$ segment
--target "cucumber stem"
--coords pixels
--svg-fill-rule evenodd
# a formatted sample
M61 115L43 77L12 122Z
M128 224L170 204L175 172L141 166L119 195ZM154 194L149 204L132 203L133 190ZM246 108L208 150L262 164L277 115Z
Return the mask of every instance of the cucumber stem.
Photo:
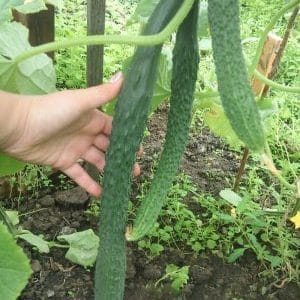
M173 18L169 23L162 31L157 34L150 35L144 36L142 35L138 36L126 35L97 35L87 36L63 40L61 41L53 42L30 48L30 49L17 56L12 61L17 64L36 55L43 53L48 52L54 51L63 48L68 48L76 46L87 45L119 44L125 44L135 46L152 46L161 44L168 39L171 34L176 30L185 18L189 12L195 0L185 0L179 10Z
M293 93L300 93L300 87L294 86L296 87L287 86L280 84L268 78L261 73L257 70L256 71L255 69L253 74L256 78L270 87L281 91Z

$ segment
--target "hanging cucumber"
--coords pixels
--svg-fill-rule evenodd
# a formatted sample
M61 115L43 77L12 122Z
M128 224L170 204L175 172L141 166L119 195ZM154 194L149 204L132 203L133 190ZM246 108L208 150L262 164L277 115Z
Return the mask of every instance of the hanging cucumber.
M239 0L208 0L208 15L212 40L213 54L215 62L218 87L224 110L230 122L233 129L241 140L245 143L247 147L254 151L262 152L265 144L265 138L261 119L250 84L246 66L242 51L240 35L239 10Z
M195 1L192 9L184 21L179 27L176 38L176 42L173 53L173 66L171 86L170 109L168 119L166 138L164 148L150 190L138 209L136 218L133 228L127 232L126 236L127 240L137 240L144 236L154 225L164 203L177 171L188 137L192 109L199 62L199 54L197 34L198 6L200 1Z
M136 50L126 76L124 84L117 103L109 149L107 153L103 182L103 192L101 202L101 211L99 228L100 242L100 247L96 265L95 284L95 300L119 300L123 299L125 277L126 261L125 232L128 204L132 173L136 153L139 147L143 134L153 92L160 52L162 45L152 47L141 47ZM145 28L144 35L154 34L162 30L175 14L182 3L182 0L175 0L169 1L161 0L149 20Z

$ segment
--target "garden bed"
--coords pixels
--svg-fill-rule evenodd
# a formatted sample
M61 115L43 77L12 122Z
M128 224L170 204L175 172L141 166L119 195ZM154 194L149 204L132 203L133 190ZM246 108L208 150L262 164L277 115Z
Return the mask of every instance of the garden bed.
M126 289L125 294L125 299L158 299L287 299L299 299L300 290L296 283L285 284L280 288L270 280L259 276L263 268L251 252L247 253L236 263L230 264L216 255L206 252L202 252L197 256L183 245L167 245L159 256L150 258L146 251L139 250L136 243L131 243L128 248ZM86 300L93 299L93 269L87 269L71 263L64 258L65 249L51 249L50 254L40 254L27 245L23 244L26 252L31 260L32 268L34 272L28 285L21 295L20 300L57 299L71 299ZM56 236L92 228L96 231L97 225L95 219L87 216L85 212L89 201L84 192L75 186L69 189L51 192L43 192L40 198L22 202L19 208L20 214L25 214L21 219L23 227L37 234L43 234L47 240L54 240ZM192 134L183 160L181 169L192 178L199 191L218 195L219 191L225 187L230 187L238 166L237 154L231 151L218 139L199 123L195 125L197 132ZM160 151L164 133L166 114L167 108L163 107L152 117L148 127L150 134L146 139L144 146L146 152L141 160L143 175L135 180L133 194L136 195L141 182L151 175L154 157ZM189 266L189 281L177 296L172 289L169 280L160 281L155 287L155 283L164 276L166 264L174 264L178 266ZM189 207L196 214L202 209L195 204L190 203Z

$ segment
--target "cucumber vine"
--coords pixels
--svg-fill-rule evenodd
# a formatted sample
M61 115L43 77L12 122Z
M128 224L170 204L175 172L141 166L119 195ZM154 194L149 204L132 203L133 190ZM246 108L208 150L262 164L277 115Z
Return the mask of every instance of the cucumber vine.
M126 35L95 35L89 36L79 37L75 39L68 39L61 41L44 44L40 46L33 47L19 55L14 58L14 63L19 63L31 57L42 53L54 51L63 48L68 48L76 46L87 45L117 44L125 44L135 46L153 46L163 44L178 27L182 22L185 18L189 12L195 0L184 0L181 7L173 18L163 30L158 33L145 36L141 35L136 36Z

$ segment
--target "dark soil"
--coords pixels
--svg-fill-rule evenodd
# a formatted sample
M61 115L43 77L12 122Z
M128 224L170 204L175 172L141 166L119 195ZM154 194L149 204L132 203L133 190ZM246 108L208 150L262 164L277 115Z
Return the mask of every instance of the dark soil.
M210 254L203 254L197 257L183 249L166 248L160 256L151 260L132 243L128 248L128 260L125 299L132 300L187 299L191 300L210 299L300 299L300 290L295 283L286 284L280 290L259 277L260 266L251 253L236 264L229 264L217 257ZM65 250L53 248L49 254L41 254L33 250L29 246L22 244L28 256L31 260L34 273L27 287L19 299L26 300L53 299L71 299L86 300L93 299L93 269L87 270L64 259ZM23 201L19 211L29 213L21 218L23 227L35 233L44 235L47 240L52 240L61 233L70 233L91 228L96 229L96 222L88 218L85 213L89 200L85 192L78 188L74 188L70 190L51 192L36 200ZM222 188L231 186L238 167L238 157L199 123L197 133L192 133L181 167L186 173L190 175L200 191L207 192L217 195ZM136 194L139 183L149 176L152 163L156 155L161 149L165 129L166 109L164 106L152 117L148 128L151 134L144 143L145 153L141 161L143 172L142 176L134 181L134 194ZM181 266L190 265L189 282L179 295L175 295L167 281L156 287L154 283L164 275L165 266L171 263ZM261 295L264 288L265 294Z

